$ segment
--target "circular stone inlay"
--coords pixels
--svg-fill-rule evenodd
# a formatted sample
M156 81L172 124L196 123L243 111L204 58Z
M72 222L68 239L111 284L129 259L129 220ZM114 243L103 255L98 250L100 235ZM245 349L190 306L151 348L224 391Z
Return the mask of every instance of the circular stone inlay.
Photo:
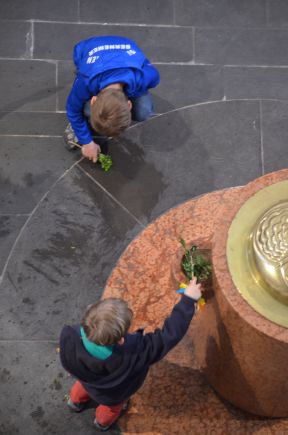
M268 319L280 325L288 327L288 181L283 181L264 188L248 199L238 211L229 229L227 244L227 259L230 273L236 287L245 300L258 312Z

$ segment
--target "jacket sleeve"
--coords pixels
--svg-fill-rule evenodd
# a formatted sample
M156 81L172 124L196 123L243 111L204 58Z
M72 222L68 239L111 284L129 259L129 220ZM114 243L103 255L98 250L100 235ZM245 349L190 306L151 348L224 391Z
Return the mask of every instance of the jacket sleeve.
M67 100L66 106L67 116L77 137L80 144L82 145L90 143L93 139L88 122L84 115L83 111L85 103L90 100L92 96L86 85L81 77L77 77L74 82L73 86Z
M125 91L128 97L135 98L139 97L147 93L148 89L156 87L160 81L160 76L158 70L151 64L148 61L143 64L142 71L137 70L133 72L133 80L131 77L127 85Z
M160 80L160 75L157 69L152 64L148 62L149 63L145 63L143 70L144 70L144 74L146 78L146 85L147 89L156 87L159 84Z
M197 302L184 294L181 300L174 307L169 317L165 321L162 329L157 329L152 333L148 333L144 335L142 340L141 359L144 358L147 364L152 364L163 358L172 348L176 346L183 337L187 331L195 311L194 304Z

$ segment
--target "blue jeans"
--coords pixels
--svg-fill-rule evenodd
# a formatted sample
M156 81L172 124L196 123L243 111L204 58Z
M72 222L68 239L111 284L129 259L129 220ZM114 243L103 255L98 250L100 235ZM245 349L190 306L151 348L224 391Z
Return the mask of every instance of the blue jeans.
M130 99L132 103L132 119L139 122L147 120L149 118L154 115L154 107L152 97L151 95L148 91L147 93L139 97L133 98Z
M132 119L135 121L139 122L147 120L149 118L154 115L154 107L152 98L151 94L148 91L147 93L139 97L133 98L130 99L132 103ZM90 118L90 100L85 103L84 110L84 114L89 120Z

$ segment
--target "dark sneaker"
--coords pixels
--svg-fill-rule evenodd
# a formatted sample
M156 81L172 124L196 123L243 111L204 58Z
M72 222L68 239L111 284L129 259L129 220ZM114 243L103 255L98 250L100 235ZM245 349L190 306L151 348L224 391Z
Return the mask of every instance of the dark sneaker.
M119 415L112 423L106 426L104 426L99 423L98 424L96 417L94 420L94 427L104 432L108 430L114 424L115 424L118 419L125 414L129 407L130 401L129 399L123 406L123 407L120 414Z
M76 136L74 131L70 123L69 123L66 128L63 135L65 146L69 151L72 151L80 147L78 140L77 136Z
M69 123L66 128L64 132L63 139L64 139L65 147L70 151L72 151L78 148L78 150L81 145L80 145L77 137L70 123ZM108 154L108 140L112 138L109 138L105 137L107 136L97 135L97 133L93 136L93 140L99 145L101 149L101 153L106 154Z
M74 403L71 399L70 397L67 402L67 406L70 407L68 408L74 412L78 413L84 410L87 404L87 402L78 403Z

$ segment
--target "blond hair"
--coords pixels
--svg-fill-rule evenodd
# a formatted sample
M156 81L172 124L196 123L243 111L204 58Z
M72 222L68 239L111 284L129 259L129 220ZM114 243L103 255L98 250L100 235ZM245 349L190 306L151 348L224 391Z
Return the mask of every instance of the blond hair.
M127 302L121 299L115 298L107 298L89 306L85 314L81 324L85 332L87 339L99 345L112 345L117 343L127 332L130 326L132 320L133 314L132 310L128 306Z
M91 116L90 121L93 128L97 133L110 137L116 136L129 127L131 123L131 110L128 104L128 100L122 89L107 88L100 91L94 104L91 105Z

